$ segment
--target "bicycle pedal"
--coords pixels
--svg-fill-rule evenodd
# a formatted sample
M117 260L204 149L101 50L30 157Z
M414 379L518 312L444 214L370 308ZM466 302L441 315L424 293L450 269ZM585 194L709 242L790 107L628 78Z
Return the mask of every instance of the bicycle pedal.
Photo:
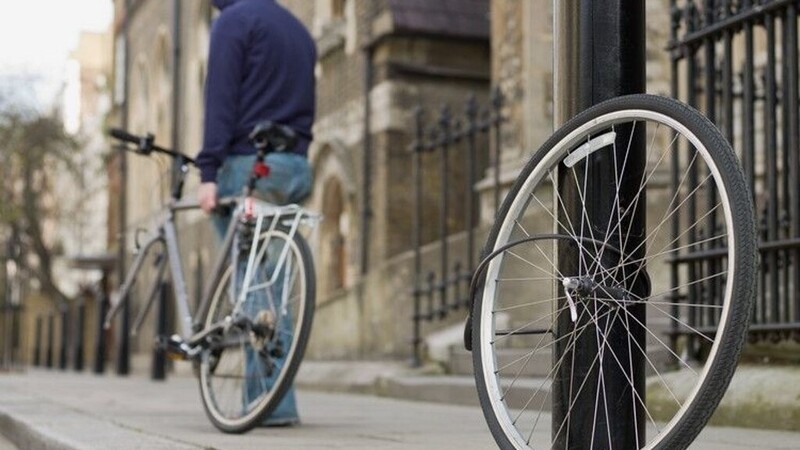
M160 336L156 338L156 348L165 352L167 357L172 360L189 360L191 355L188 347L180 336L176 335L173 335L169 337Z

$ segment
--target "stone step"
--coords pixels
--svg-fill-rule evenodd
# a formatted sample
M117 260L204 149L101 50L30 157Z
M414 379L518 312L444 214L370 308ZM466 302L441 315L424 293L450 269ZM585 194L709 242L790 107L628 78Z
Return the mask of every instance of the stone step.
M379 395L409 400L466 405L471 406L479 406L479 402L475 379L471 376L464 376L450 375L448 376L408 376L382 379L378 391ZM506 379L502 384L507 404L514 408L523 408L526 404L543 405L545 410L549 410L551 404L550 400L551 381L543 378L522 377L513 382Z
M546 350L539 351L526 362L526 358L529 354L529 350L523 349L504 349L498 356L498 366L502 367L511 364L505 371L506 377L523 367L519 373L520 377L547 377L550 373L553 364L551 352ZM648 339L647 348L647 357L650 362L645 362L646 376L655 375L656 369L660 372L677 363L675 356L658 341ZM458 376L473 376L473 366L472 353L465 350L456 348L451 350L451 354L447 364L447 374Z

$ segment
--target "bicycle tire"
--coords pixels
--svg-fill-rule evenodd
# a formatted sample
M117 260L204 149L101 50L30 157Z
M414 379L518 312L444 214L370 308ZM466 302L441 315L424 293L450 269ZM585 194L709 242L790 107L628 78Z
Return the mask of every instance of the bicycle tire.
M754 212L750 191L731 147L712 123L693 108L672 99L642 94L612 99L588 109L564 125L533 155L511 188L499 211L482 254L493 258L482 276L481 290L473 301L471 334L474 372L481 406L488 425L499 447L504 449L551 448L569 447L564 441L572 422L585 423L585 418L570 417L587 383L577 384L578 376L570 371L576 366L575 348L570 343L593 331L598 347L590 373L598 361L600 368L611 359L615 359L621 373L630 368L630 377L624 377L634 409L643 408L648 423L641 426L643 433L636 432L636 448L677 449L686 448L698 435L718 405L732 377L745 340L755 293L757 257ZM711 206L715 193L720 200L711 210L721 207L725 234L715 234L715 224L706 215L679 232L677 244L671 241L667 246L676 248L671 258L678 260L693 250L716 247L725 270L714 273L698 263L684 262L682 267L697 265L699 271L707 270L714 277L671 289L666 298L675 301L659 303L657 295L637 298L626 284L641 279L638 274L630 281L629 265L633 260L643 267L663 261L661 253L649 253L653 245L648 243L643 257L632 260L622 252L618 256L619 267L604 267L604 256L613 253L603 247L591 249L590 243L596 236L586 237L584 231L598 229L583 218L587 208L601 209L594 205L581 204L581 235L577 236L575 223L564 223L570 220L566 204L554 186L572 182L569 176L559 174L572 172L578 202L587 200L588 160L613 157L617 194L621 191L621 176L615 172L620 166L625 171L625 163L619 166L617 133L611 135L612 145L603 146L596 140L623 125L644 134L648 143L652 134L652 148L659 137L660 126L672 128L674 138L664 152L677 152L674 162L685 163L686 171L674 192L666 191L673 199L666 206L664 219L670 219L673 213L687 222L698 216L689 212L675 213L688 202L696 210L698 200ZM660 418L664 402L653 412L649 406L665 396L637 393L633 365L628 365L605 344L617 316L625 319L624 329L629 333L627 345L629 356L634 346L646 359L644 368L657 374L645 382L649 392L662 393L669 391L667 403L675 401L673 417ZM652 323L654 329L659 322L650 321L650 313L659 313L659 304L675 314L663 313L661 318L672 322L668 331L683 330L690 320L683 314L695 308L696 316L704 319L718 316L718 328L712 332L700 332L697 326L674 341L684 347L680 354L658 339L659 333L641 329ZM583 401L580 406L594 411L594 427L605 425L609 430L607 443L603 431L592 427L592 444L586 447L613 448L607 396L605 383L597 382L594 404ZM598 276L612 284L621 273L624 278L619 284L622 300L604 299L595 290L576 300L574 286L567 288L565 278L580 278L582 286L594 284ZM556 255L566 245L572 245L578 255L580 275L565 274L559 278ZM513 266L526 247L533 255L535 245L540 253L527 262L538 261L543 257L551 264L550 276L528 276L535 269L529 266L522 268ZM574 242L554 244L544 253L536 237L554 229L571 236ZM661 192L654 179L658 168L649 169L651 150L649 148L639 189L653 189L643 194ZM612 218L601 241L608 247L610 225L616 212L620 224L632 208L622 208L620 199L615 198L608 213ZM535 208L548 209L536 192L550 192L552 213L539 226L535 222ZM544 424L538 431L539 422L546 423L548 400L551 408L566 408L566 417L557 424L551 416L549 431ZM554 297L535 306L524 302L545 290L542 286L549 286ZM531 376L530 388L520 380L530 364L544 366L537 377ZM709 175L693 192L683 183L696 173ZM636 304L647 312L646 319L635 324L628 309ZM708 227L708 236L681 248L681 237L686 234L703 236L704 227ZM542 406L532 424L525 420L528 407L534 403ZM705 303L692 304L680 298L686 291L688 296L700 293ZM649 343L644 346L631 341L630 334L643 332ZM566 348L559 360L551 350L548 361L545 346ZM521 240L527 234L529 242L505 250L501 247ZM533 278L544 278L537 288L519 288L520 283L533 285ZM691 380L691 386L679 392L675 386L682 381ZM525 321L532 318L546 322L537 329ZM524 332L542 336L535 347ZM674 273L686 279L692 269L682 268ZM525 309L535 310L522 319L523 328L513 321L522 318ZM651 355L667 356L665 364L647 356L652 351ZM512 357L522 353L524 360L509 360L507 353L513 350ZM561 325L565 319L574 323L572 332ZM656 124L636 130L637 121ZM656 231L647 228L642 235L647 239ZM649 341L658 340L664 348L651 347ZM520 392L521 401L514 403L514 392ZM537 360L532 353L539 351L545 356ZM693 168L701 158L706 167ZM688 199L679 204L674 200L684 195ZM698 357L699 361L687 363L688 356ZM562 373L570 373L569 383L563 380ZM652 440L647 440L646 433L651 433L657 431ZM650 210L664 207L645 203ZM584 170L583 181L574 173ZM543 232L532 234L526 226ZM516 376L504 377L512 368ZM665 284L657 276L653 284ZM563 391L568 391L567 402L563 397ZM594 439L596 431L603 441ZM675 238L674 231L665 240ZM666 217L673 204L676 208ZM607 291L605 297L615 297ZM556 330L568 331L557 335ZM558 397L560 406L553 402ZM620 239L624 238L619 226ZM557 392L544 392L549 388Z
M306 240L296 232L288 242L289 229L279 225L275 230L262 232L261 240L278 238L291 244L291 252L298 258L297 265L303 275L302 298L299 302L301 308L297 318L287 356L281 367L273 385L269 388L265 396L259 400L255 406L240 417L225 417L216 401L211 382L213 377L210 373L209 350L205 351L199 365L199 383L203 405L209 419L216 428L227 433L244 433L257 426L274 411L290 387L301 364L311 331L315 307L316 280L312 255ZM221 318L214 314L221 300L225 299L224 293L233 267L229 265L220 278L203 323L207 326Z

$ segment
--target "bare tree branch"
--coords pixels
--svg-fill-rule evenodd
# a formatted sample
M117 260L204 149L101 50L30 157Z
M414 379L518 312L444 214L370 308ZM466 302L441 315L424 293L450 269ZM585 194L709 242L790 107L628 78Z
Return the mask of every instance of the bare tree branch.
M7 107L0 101L0 176L0 235L12 236L19 241L15 243L20 252L16 256L18 265L30 276L38 280L42 291L56 303L63 303L68 298L57 284L53 272L55 237L47 232L58 219L60 214L59 196L67 193L54 192L52 181L56 170L64 170L66 177L80 173L74 159L76 141L66 133L59 118L52 115L41 115L34 110L15 107Z

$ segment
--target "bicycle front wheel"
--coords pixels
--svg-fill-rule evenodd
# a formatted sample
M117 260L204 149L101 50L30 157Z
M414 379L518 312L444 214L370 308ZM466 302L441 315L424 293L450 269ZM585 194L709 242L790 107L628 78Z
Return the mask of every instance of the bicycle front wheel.
M713 124L693 109L672 99L643 95L616 98L586 110L559 130L533 157L521 173L502 206L483 253L490 257L473 309L472 348L477 387L484 415L501 449L562 448L640 448L679 449L689 446L716 408L732 376L744 342L755 293L756 239L752 199L733 151Z
M273 412L289 389L303 357L311 329L315 303L315 276L311 253L305 240L298 234L291 235L287 229L279 228L261 234L252 268L250 287L243 297L239 287L232 287L232 280L237 278L236 285L241 286L247 271L246 256L236 265L231 264L223 274L212 298L205 322L207 328L230 317L231 324L212 339L207 350L203 352L199 369L200 390L206 413L213 424L223 432L240 433L252 429Z

